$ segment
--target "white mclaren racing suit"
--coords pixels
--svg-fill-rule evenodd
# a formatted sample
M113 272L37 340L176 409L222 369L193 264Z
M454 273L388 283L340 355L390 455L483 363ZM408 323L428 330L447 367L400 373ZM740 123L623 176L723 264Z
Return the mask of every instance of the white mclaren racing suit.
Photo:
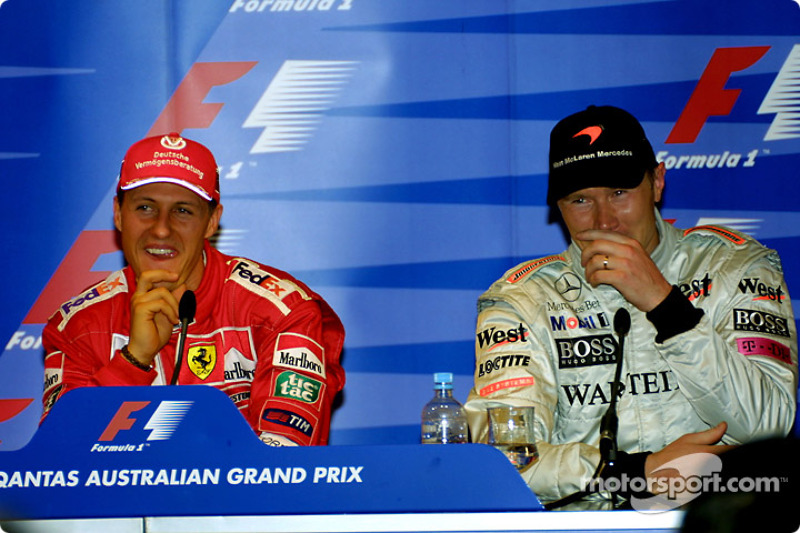
M734 444L789 432L795 418L797 385L797 338L791 303L777 253L746 236L724 228L705 226L683 231L668 224L657 214L660 242L651 257L674 289L668 298L647 315L634 307L611 285L589 286L580 262L580 251L574 241L565 253L526 262L509 271L480 297L478 304L475 383L466 404L474 442L487 442L486 406L494 402L534 406L540 461L522 474L531 488L544 501L556 500L584 488L600 461L598 446L600 421L608 407L615 368L617 341L613 332L613 316L620 307L629 310L633 324L624 344L622 386L618 401L619 424L618 443L622 455L657 451L686 433L703 431L725 420L729 426L723 442Z

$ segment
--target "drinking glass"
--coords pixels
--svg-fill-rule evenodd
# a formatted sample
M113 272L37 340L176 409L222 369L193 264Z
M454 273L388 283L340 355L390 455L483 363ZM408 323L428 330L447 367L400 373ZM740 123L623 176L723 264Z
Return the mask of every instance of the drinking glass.
M534 437L534 407L522 407L507 405L495 405L487 408L489 423L489 432L488 443L503 452L520 473L531 467L537 461L539 456Z

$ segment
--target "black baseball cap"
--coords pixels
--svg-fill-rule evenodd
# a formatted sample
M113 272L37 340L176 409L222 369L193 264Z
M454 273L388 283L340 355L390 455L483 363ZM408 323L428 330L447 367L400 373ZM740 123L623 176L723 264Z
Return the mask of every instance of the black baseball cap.
M590 106L585 110L566 117L556 124L550 134L549 174L547 203L553 205L560 199L576 191L590 187L635 188L640 184L646 172L658 166L652 147L641 125L635 117L623 109L611 106Z

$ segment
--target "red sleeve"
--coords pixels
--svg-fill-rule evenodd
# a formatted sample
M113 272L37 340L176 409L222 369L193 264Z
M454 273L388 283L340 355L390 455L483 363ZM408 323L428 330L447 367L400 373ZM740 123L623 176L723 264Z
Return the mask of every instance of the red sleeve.
M259 436L264 432L274 435L279 435L301 445L325 445L328 440L332 404L335 396L344 386L345 378L340 359L344 338L344 328L333 310L322 299L304 302L295 308L272 331L261 327L264 337L257 340L258 361L252 385L248 420Z
M66 333L58 330L60 317L56 316L45 326L43 333L43 345L45 352L44 370L45 372L42 420L46 417L53 405L65 392L79 387L96 386L151 385L156 375L155 370L145 371L136 367L122 357L117 349L114 353L114 357L110 357L111 349L110 341L111 335L92 335L91 331L77 334L71 330ZM71 323L70 328L77 327Z

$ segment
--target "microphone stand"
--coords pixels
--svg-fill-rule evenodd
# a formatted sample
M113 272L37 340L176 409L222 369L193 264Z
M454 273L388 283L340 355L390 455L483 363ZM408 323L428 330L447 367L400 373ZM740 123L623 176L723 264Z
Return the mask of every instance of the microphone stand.
M619 339L617 350L616 366L614 379L611 385L611 397L609 407L601 419L599 448L601 456L598 466L584 489L573 493L558 500L544 504L545 510L552 510L575 502L595 492L597 489L590 489L594 481L600 477L606 469L613 467L616 462L618 449L617 442L618 418L616 407L621 375L624 347L624 339L630 329L631 321L629 312L621 307L614 315L614 329ZM615 508L617 504L617 493L612 493L612 504Z
M176 347L176 356L175 365L170 383L170 385L175 385L178 379L185 349L188 325L194 318L196 310L196 298L192 290L186 290L181 298L179 305L179 311L180 329Z

